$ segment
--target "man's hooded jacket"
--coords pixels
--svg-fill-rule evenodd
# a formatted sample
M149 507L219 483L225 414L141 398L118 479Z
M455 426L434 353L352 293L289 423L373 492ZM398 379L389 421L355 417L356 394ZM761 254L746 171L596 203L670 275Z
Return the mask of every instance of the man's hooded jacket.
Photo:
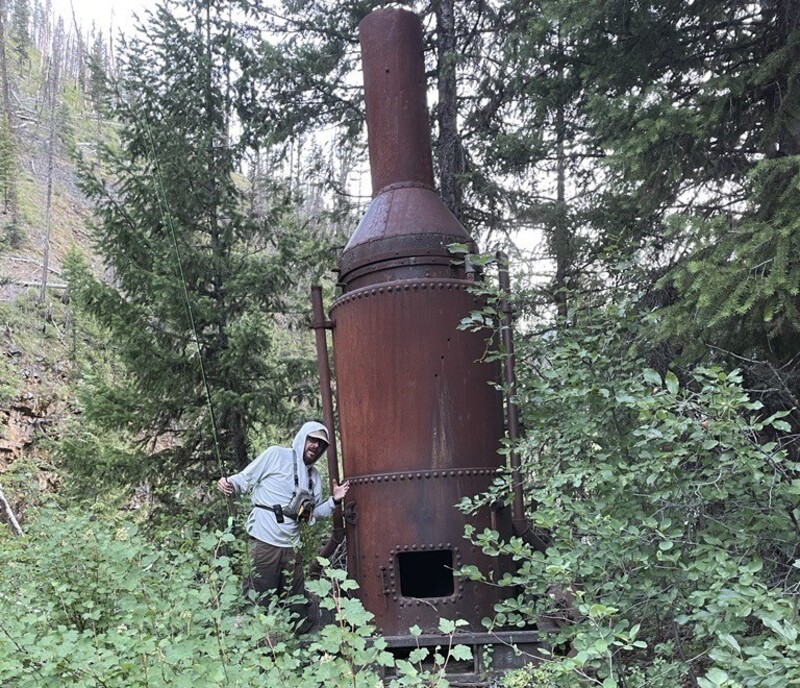
M295 488L293 465L297 467L299 488L312 492L315 507L310 523L317 518L330 516L334 509L333 497L323 500L321 476L314 466L307 467L302 460L307 436L311 433L322 429L329 438L328 430L320 423L311 421L304 424L295 437L291 448L270 446L241 472L228 478L238 493L251 492L251 504L271 507L275 505L288 506ZM278 523L275 512L253 506L244 527L250 535L259 540L278 547L297 547L300 542L300 523L287 517L283 523Z

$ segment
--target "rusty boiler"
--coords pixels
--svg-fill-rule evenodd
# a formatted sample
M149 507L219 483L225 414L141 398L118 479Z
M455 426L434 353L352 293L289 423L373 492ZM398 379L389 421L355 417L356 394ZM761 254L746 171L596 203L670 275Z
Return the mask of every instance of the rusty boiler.
M486 349L485 335L458 330L459 321L479 305L469 288L475 283L463 266L456 263L446 247L454 242L474 246L472 239L434 191L421 24L417 16L400 8L373 11L360 24L373 200L342 253L339 268L341 293L330 309L344 473L352 485L345 504L348 571L359 584L361 601L372 614L382 636L405 637L416 623L425 633L436 633L439 617L467 620L469 631L479 631L481 618L489 616L504 590L453 575L461 567L472 564L496 577L502 574L499 560L487 556L463 537L467 517L453 506L464 496L473 496L487 489L502 462L497 452L504 430L501 396L492 384L501 378L498 366L481 361ZM510 515L488 509L468 520L480 531L487 527L510 533Z

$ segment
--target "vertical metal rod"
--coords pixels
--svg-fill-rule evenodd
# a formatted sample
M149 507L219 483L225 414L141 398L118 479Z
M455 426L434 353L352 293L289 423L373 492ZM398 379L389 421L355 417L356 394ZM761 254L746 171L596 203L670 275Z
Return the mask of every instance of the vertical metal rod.
M508 428L508 434L511 445L510 458L511 462L513 491L512 514L512 523L515 534L520 537L535 549L542 552L546 551L550 536L534 529L525 515L521 471L521 462L517 446L520 433L518 406L513 399L517 388L515 369L515 358L513 338L513 310L508 298L511 294L508 265L508 256L503 252L498 252L496 256L499 266L499 284L505 296L501 301L500 308L503 315L501 323L501 342L505 352L503 367ZM537 508L534 502L532 508Z
M525 520L521 473L521 463L518 451L516 447L519 436L519 417L517 405L513 398L516 391L515 360L512 325L513 311L509 301L510 291L510 283L508 265L508 256L502 252L498 252L496 256L499 268L499 285L505 296L500 303L500 308L502 315L500 331L501 341L505 354L503 361L503 370L505 389L506 408L508 427L508 434L511 445L511 452L510 456L512 475L513 495L512 520L517 524Z
M331 376L327 346L327 339L325 330L331 328L332 324L325 320L323 307L321 286L312 286L311 293L313 319L311 327L315 332L316 345L324 423L328 429L330 441L327 450L328 471L331 483L340 481L333 410L333 396L331 384ZM337 508L333 515L334 529L343 529L342 508Z

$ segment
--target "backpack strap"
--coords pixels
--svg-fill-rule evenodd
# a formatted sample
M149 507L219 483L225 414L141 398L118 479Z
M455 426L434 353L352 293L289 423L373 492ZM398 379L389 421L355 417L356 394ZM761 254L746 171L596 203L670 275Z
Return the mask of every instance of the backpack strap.
M297 465L297 457L295 452L293 450L293 461L294 483L295 490L297 490L299 483ZM310 471L307 470L308 482L308 490L313 496L313 489L311 476Z

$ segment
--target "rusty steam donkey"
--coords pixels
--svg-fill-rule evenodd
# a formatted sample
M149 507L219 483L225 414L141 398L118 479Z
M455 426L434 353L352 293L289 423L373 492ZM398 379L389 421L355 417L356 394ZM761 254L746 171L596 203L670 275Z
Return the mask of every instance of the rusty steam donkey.
M504 642L534 643L534 631L490 635L481 629L481 618L493 615L493 607L507 592L503 589L453 575L462 566L473 565L497 578L503 574L504 560L487 556L463 537L467 517L453 506L463 497L483 493L505 461L497 452L504 434L503 399L496 386L503 376L499 364L483 362L486 335L459 330L458 323L480 304L470 291L476 277L463 265L457 265L447 247L455 242L476 249L473 240L434 191L421 24L418 16L402 9L382 9L370 13L359 25L362 54L373 200L340 256L339 271L341 294L330 307L330 319L325 319L319 287L312 293L325 420L329 428L335 426L325 329L331 329L344 473L352 485L343 510L334 517L334 532L346 530L348 574L360 585L359 598L374 616L378 631L396 648L417 645L408 628L416 624L423 630L422 642L436 644L439 618L462 619L468 623L458 641L475 646L500 643L495 659L502 667ZM514 510L486 508L468 520L479 530L490 528L507 535L523 521L521 493L514 496ZM338 478L336 447L332 442L328 457L331 478Z

